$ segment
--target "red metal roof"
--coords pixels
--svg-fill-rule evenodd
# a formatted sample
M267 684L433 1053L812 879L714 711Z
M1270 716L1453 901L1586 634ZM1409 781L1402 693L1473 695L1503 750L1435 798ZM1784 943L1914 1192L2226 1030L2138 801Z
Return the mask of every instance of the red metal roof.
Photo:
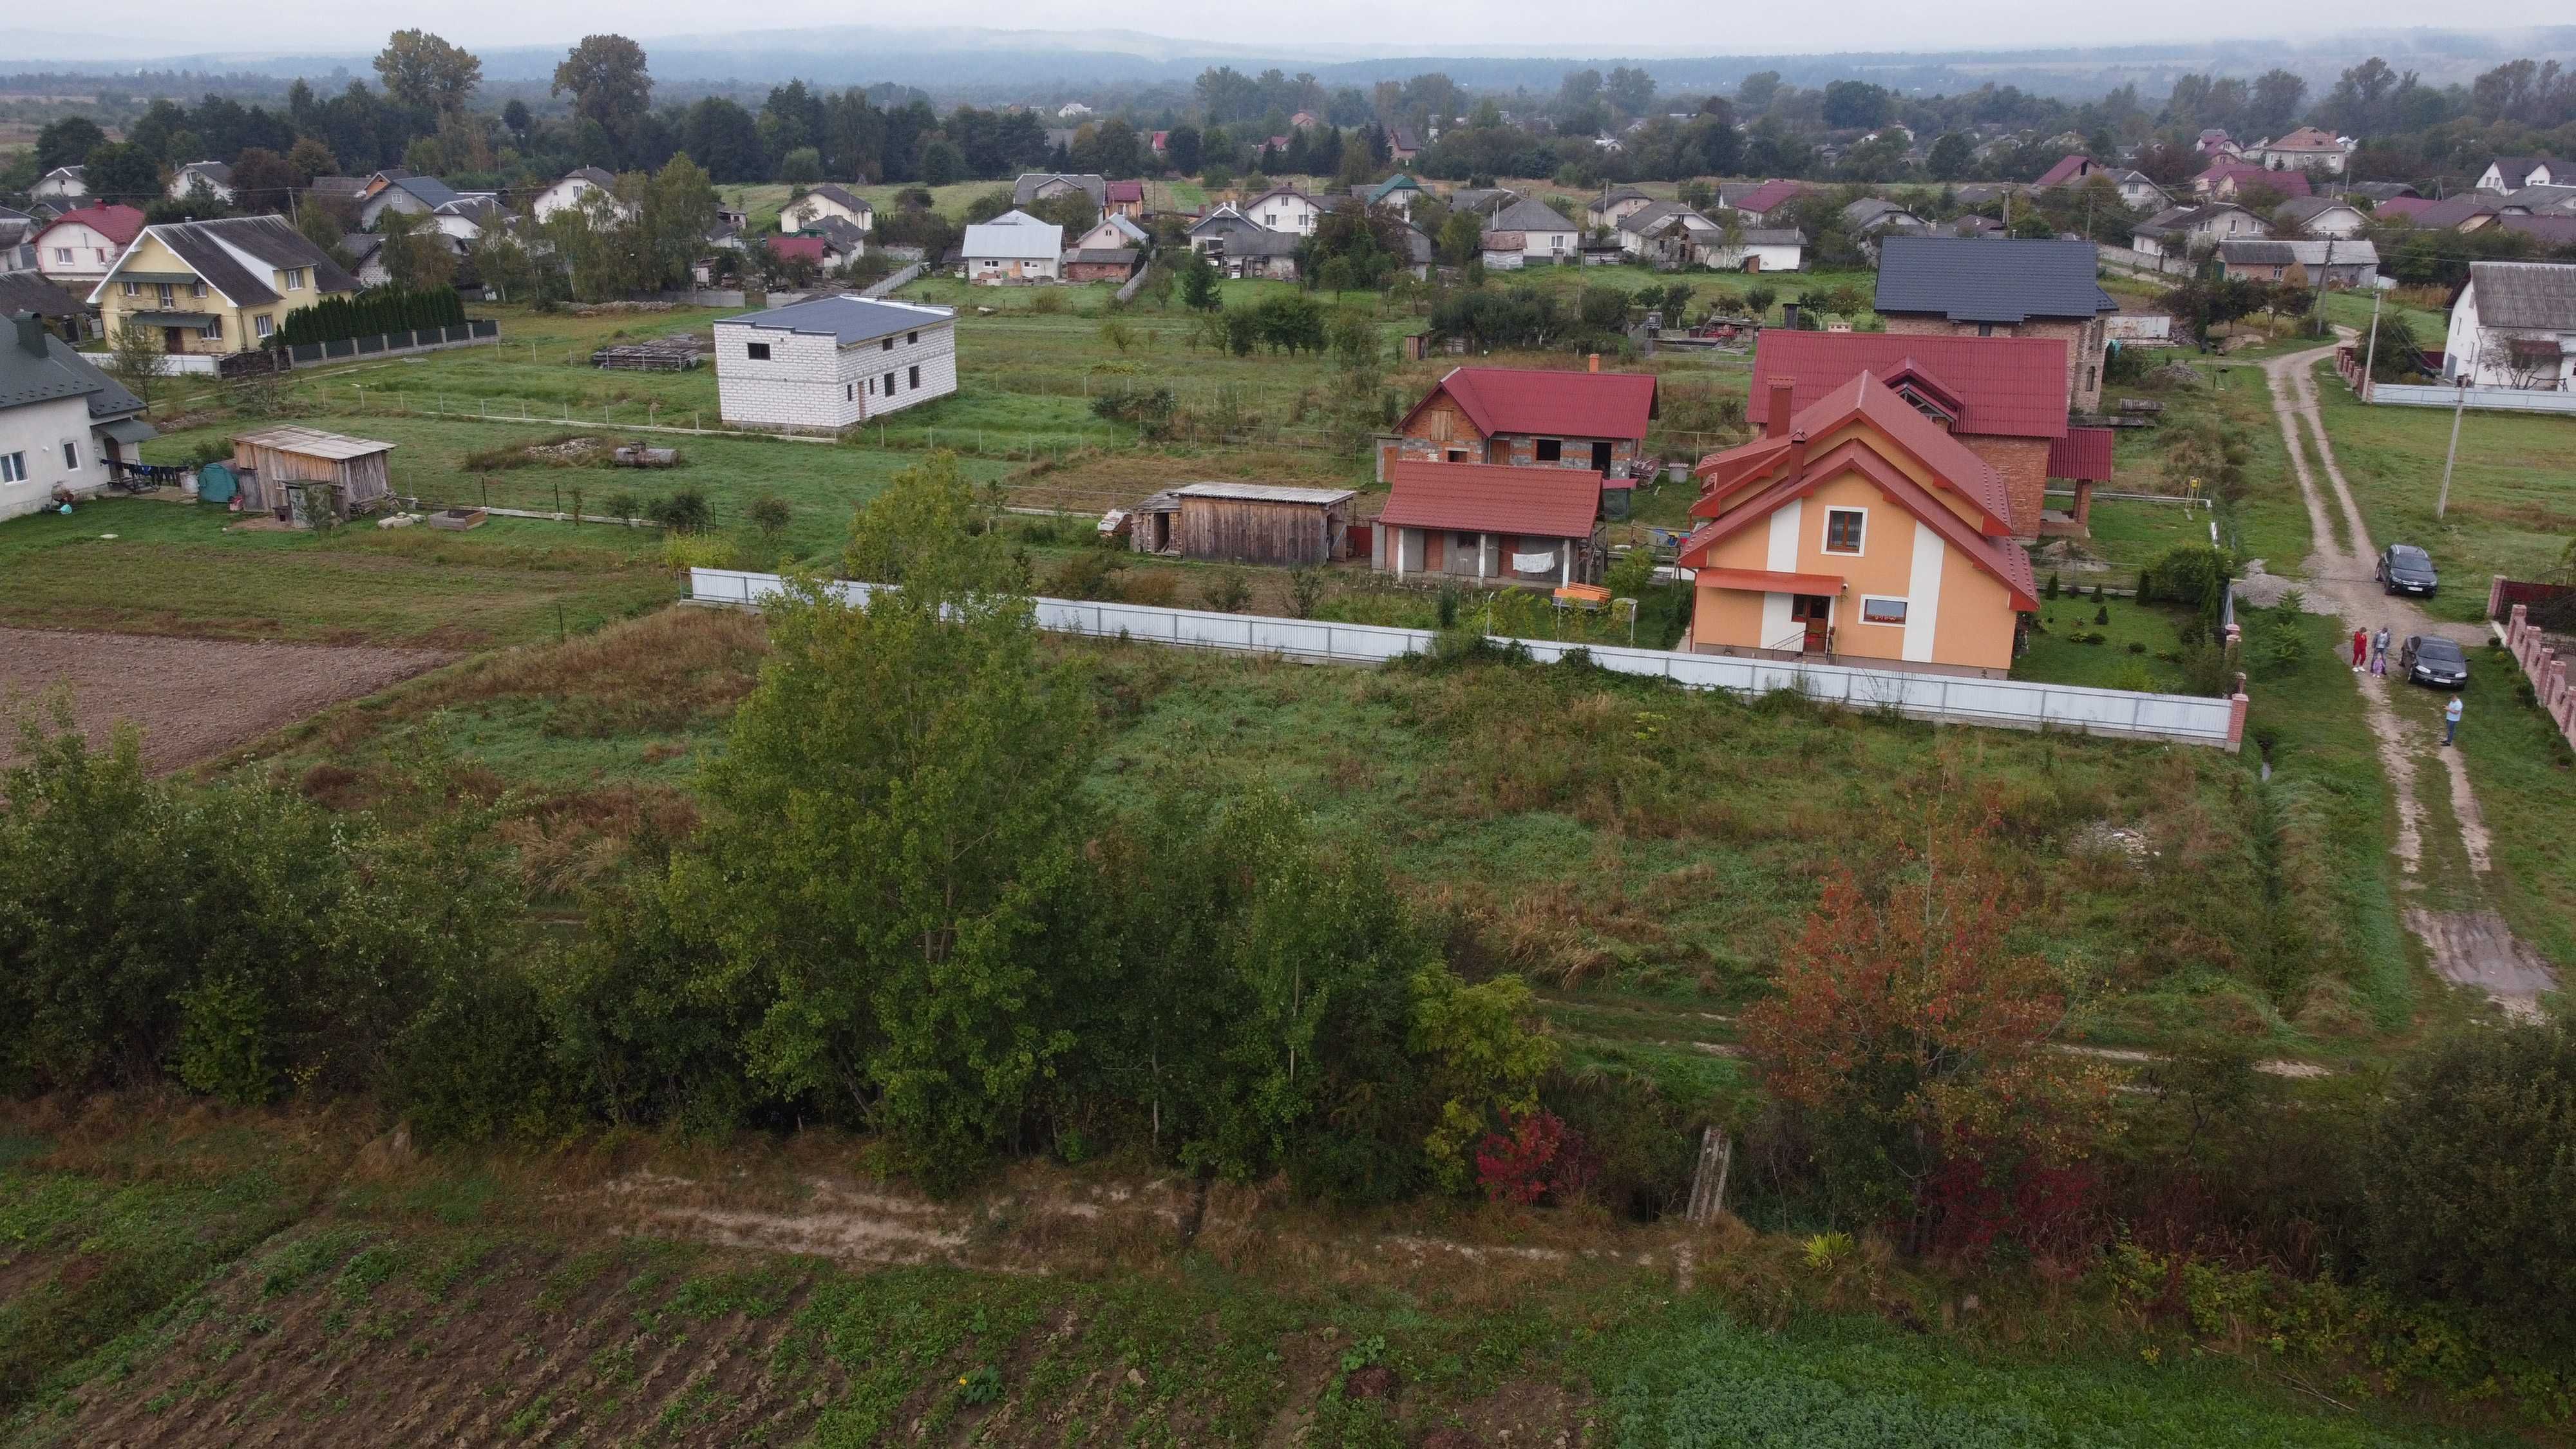
M782 258L802 257L819 265L825 262L825 237L776 236L769 238L767 245L773 254Z
M2047 466L2047 474L2050 478L2090 482L2109 482L2113 472L2113 430L2106 428L2072 428L2062 437L2052 441Z
M2068 431L2067 343L2057 338L1806 332L1765 328L1757 340L1749 408L1758 424L1768 406L1770 378L1793 377L1792 407L1802 411L1865 370L1890 383L1900 381L1908 363L1914 364L1928 381L1959 398L1965 409L1951 431L1969 435L2059 438Z
M1840 576L1751 569L1719 568L1698 569L1695 582L1700 586L1747 592L1779 592L1829 596L1842 593L1848 582Z
M1657 385L1653 375L1562 370L1459 367L1446 374L1405 420L1408 427L1414 415L1444 392L1456 401L1483 435L1506 434L1643 440L1656 407Z
M1774 179L1737 198L1734 206L1736 210L1765 213L1810 190L1807 184L1796 180Z
M1107 183L1105 198L1110 202L1143 200L1143 189L1141 181L1112 181Z
M93 204L66 211L37 233L38 238L55 227L75 224L88 226L120 246L129 245L145 226L145 214L137 208L120 204Z
M1378 516L1380 524L1559 538L1588 538L1599 512L1603 475L1583 469L1410 461L1395 461L1389 468L1390 496Z
M2091 157L2080 154L2064 156L2034 183L2039 187L2052 187L2061 185L2079 178L2087 173L2087 169L2093 165Z
M2421 197L2393 197L2376 202L2372 210L2372 216L2379 218L2412 217L2436 205L2433 200Z

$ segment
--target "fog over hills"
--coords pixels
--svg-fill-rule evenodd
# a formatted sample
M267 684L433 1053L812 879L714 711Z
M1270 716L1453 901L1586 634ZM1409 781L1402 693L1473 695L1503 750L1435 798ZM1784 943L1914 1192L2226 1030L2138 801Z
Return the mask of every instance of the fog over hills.
M1373 53L1362 47L1232 45L1119 30L1064 32L957 28L916 30L849 26L642 37L657 81L771 83L797 77L832 85L889 82L918 86L949 97L987 101L1036 97L1083 88L1185 83L1211 65L1312 72L1328 84L1358 84L1441 70L1468 87L1552 89L1570 67L1641 64L1672 94L1728 89L1752 70L1777 70L1793 85L1860 77L1911 92L1959 91L1990 83L2080 100L2132 81L2153 95L2186 71L2251 75L2282 65L2322 84L2370 54L2437 84L2466 80L2497 62L2522 56L2576 58L2576 26L2490 31L2440 30L2360 31L2294 40L2205 39L2058 49L1712 55L1652 53L1536 55L1520 49L1453 48L1418 54ZM16 71L133 72L136 68L322 76L339 70L368 77L370 52L197 51L154 54L136 38L0 29L0 55L14 58ZM561 46L477 47L490 83L543 81L564 52Z

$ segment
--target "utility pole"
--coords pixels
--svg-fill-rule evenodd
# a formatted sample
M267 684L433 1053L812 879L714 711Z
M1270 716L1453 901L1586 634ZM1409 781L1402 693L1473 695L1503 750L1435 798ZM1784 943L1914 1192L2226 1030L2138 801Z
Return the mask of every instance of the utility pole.
M2383 297L2378 289L2374 286L2373 310L2360 391L2364 402L2370 401L2373 385L2375 361L2376 337Z
M2447 506L2447 498L2455 463L2466 394L2472 374L2463 372L2457 380L2454 422L2440 491L2437 501L2436 517L2438 521L2445 517Z

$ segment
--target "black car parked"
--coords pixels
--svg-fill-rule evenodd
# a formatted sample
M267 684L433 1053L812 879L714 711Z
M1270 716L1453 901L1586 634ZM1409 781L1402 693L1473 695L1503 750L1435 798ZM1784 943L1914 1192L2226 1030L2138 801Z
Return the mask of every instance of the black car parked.
M2377 562L2376 577L2387 594L2433 595L2438 588L2438 575L2428 555L2420 547L2395 543L2384 550Z
M2468 664L2461 646L2450 639L2433 636L2409 636L2404 641L2397 658L2401 671L2412 682L2438 688L2464 689L2468 681Z

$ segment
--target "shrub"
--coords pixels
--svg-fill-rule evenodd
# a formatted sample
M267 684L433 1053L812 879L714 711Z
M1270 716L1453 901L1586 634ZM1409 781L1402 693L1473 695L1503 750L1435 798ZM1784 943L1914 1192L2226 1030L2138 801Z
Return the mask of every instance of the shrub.
M1125 602L1156 607L1168 607L1174 604L1178 590L1178 580L1170 571L1135 573L1124 581L1120 595Z
M1323 570L1316 567L1303 567L1289 571L1290 606L1293 616L1300 619L1311 619L1322 599L1328 580Z
M1200 598L1206 609L1217 612L1234 613L1244 612L1250 602L1252 591L1248 577L1242 569L1229 567L1212 572L1200 585Z
M712 520L712 511L704 493L696 488L683 488L646 504L645 517L675 533L693 533L705 530Z
M2372 1271L2405 1292L2449 1298L2496 1312L2562 1342L2576 1338L2576 1219L2565 1206L2576 1199L2576 1039L2564 1024L2505 1021L2465 1029L2416 1054L2399 1070L2373 1127L2367 1194Z
M746 517L760 532L764 538L773 540L790 525L792 514L791 507L784 498L774 493L765 492L754 498L746 508Z
M602 505L608 516L624 521L629 521L643 516L641 512L641 502L633 492L620 491L609 494L603 501Z
M2099 606L2095 612L2094 623L2098 625L2107 625L2110 621L2110 616L2106 606ZM2100 597L2097 586L2096 598Z
M1073 600L1116 601L1123 597L1118 575L1130 566L1126 555L1104 548L1083 549L1057 567L1048 578L1044 592L1051 597Z

